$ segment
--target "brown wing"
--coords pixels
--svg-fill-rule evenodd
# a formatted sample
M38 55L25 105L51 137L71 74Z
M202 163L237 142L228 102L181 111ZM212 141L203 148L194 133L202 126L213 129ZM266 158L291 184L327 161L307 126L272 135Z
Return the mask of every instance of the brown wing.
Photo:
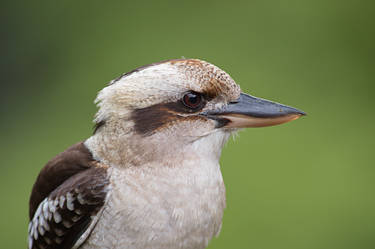
M104 204L109 182L107 176L107 168L103 166L93 159L90 153L82 142L71 147L50 161L41 171L33 188L30 200L29 246L29 249L43 248L50 249L68 249L72 247L89 226L95 216Z

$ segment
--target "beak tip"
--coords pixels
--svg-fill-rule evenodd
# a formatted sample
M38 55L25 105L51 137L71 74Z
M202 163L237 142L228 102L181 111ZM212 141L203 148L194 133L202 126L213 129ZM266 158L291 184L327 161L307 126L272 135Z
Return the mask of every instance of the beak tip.
M299 116L298 117L298 118L308 115L305 113L297 113L293 115Z
M296 115L300 117L303 116L307 116L307 112L306 114L305 112L295 108L287 106L285 106L287 110L286 110L285 114L287 115L289 114Z
M307 113L302 111L299 111L298 115L299 114L301 116L307 116Z
M299 119L300 118L307 115L308 114L302 111L298 110L294 112L289 114L290 115L285 115L290 117L291 118L287 121L285 122L287 122Z

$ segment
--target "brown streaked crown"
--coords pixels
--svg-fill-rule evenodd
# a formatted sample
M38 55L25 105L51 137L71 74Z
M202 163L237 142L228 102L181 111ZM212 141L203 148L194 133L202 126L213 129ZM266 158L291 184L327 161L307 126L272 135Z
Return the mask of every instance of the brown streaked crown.
M162 64L168 64L175 65L181 73L185 75L193 82L197 84L201 88L199 92L203 93L212 98L216 97L220 94L226 95L231 99L237 99L240 93L240 88L230 76L230 75L216 66L212 64L202 60L196 59L171 59L145 65L139 67L133 70L123 74L119 77L111 81L108 85L111 85L126 77L151 67L156 66Z
M219 68L214 65L202 60L194 59L188 59L184 60L173 60L169 62L173 65L175 65L193 82L201 86L202 91L200 91L213 99L219 95L227 96L229 100L234 100L238 98L240 93L240 88L230 76L225 72Z

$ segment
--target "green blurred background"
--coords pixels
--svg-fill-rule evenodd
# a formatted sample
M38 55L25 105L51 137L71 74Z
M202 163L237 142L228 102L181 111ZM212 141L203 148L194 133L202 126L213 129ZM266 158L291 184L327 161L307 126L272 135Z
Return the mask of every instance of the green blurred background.
M227 190L227 203L221 235L210 243L209 248L302 249L362 249L375 248L375 150L374 132L375 20L375 1L322 0L257 1L200 1L1 1L1 56L2 94L0 106L1 121L0 230L1 248L26 248L26 236L29 193L40 168L52 157L74 143L90 136L92 132L92 118L96 111L93 101L98 91L114 78L141 65L172 58L202 58L228 71L245 92L297 107L307 112L308 116L282 126L245 130L224 149L221 164Z

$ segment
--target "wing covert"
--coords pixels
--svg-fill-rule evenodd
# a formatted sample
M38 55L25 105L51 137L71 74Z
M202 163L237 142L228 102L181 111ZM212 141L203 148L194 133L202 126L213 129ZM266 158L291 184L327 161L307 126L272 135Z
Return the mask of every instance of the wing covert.
M34 186L30 200L30 220L28 232L29 236L29 249L45 248L48 249L68 249L72 248L79 238L79 243L84 242L80 238L83 233L87 237L91 231L97 220L106 198L109 182L107 174L107 167L91 158L91 154L87 155L88 149L82 144L77 144L50 161L40 173ZM78 146L80 150L71 149ZM48 180L53 186L48 185ZM62 176L63 180L57 178Z

